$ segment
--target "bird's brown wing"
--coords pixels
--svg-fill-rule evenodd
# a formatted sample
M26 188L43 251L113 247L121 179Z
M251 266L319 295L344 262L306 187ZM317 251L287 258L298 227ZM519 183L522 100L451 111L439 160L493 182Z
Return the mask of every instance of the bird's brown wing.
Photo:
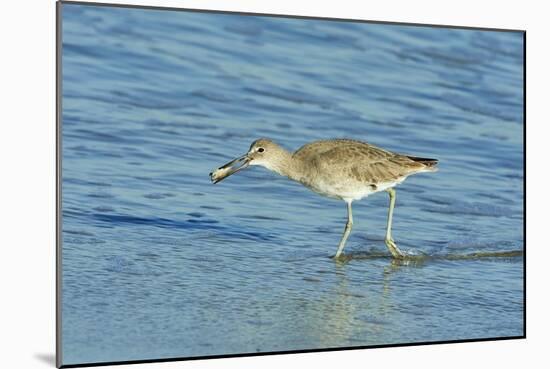
M365 155L372 158L383 157L394 154L390 152L370 144L360 141L348 139L331 139L329 140L320 140L309 143L303 146L294 152L293 156L299 158L308 159L312 159L327 152L335 150L338 154L339 149L346 150L350 149L356 152L361 152Z
M422 163L416 162L403 155L393 153L368 144L359 145L355 144L347 145L344 143L325 151L318 155L315 161L318 166L324 170L330 170L330 168L338 168L337 173L357 181L367 184L374 184L386 182L393 182L425 168Z

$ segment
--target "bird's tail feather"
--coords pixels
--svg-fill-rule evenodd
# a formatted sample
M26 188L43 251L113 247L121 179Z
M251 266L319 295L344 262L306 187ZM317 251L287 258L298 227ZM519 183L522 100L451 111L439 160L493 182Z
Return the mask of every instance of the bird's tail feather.
M416 162L418 162L424 165L428 168L435 170L437 169L436 166L438 163L438 159L428 158L417 157L411 156L406 156L410 159Z

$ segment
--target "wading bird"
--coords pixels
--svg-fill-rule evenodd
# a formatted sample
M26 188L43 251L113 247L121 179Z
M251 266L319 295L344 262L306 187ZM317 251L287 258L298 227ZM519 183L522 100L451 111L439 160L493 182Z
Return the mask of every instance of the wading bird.
M381 191L387 191L390 198L385 242L393 257L401 259L405 256L396 245L391 234L392 219L396 196L395 186L401 183L410 175L422 172L433 172L437 170L438 159L424 158L393 153L364 142L347 139L335 139L315 141L305 145L293 153L289 152L269 139L262 138L253 142L247 153L211 172L210 177L213 183L217 183L229 176L252 165L258 165L298 182L320 195L345 201L347 205L348 219L334 258L340 258L353 225L352 202Z

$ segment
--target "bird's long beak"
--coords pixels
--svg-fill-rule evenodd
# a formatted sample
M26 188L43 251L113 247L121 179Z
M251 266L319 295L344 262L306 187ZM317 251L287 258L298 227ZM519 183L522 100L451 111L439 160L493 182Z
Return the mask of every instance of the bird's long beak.
M245 155L239 157L224 165L210 173L211 181L215 184L219 182L229 176L249 166L250 159L246 153Z

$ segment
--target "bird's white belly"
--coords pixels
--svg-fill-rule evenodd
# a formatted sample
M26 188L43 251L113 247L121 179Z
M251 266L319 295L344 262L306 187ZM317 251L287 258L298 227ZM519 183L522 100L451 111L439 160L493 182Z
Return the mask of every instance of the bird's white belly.
M403 177L396 181L379 183L374 186L372 185L367 185L356 183L342 183L336 184L332 183L328 183L321 181L314 184L304 184L313 191L321 195L332 198L342 199L348 201L357 201L374 193L386 190L402 182L407 177Z

